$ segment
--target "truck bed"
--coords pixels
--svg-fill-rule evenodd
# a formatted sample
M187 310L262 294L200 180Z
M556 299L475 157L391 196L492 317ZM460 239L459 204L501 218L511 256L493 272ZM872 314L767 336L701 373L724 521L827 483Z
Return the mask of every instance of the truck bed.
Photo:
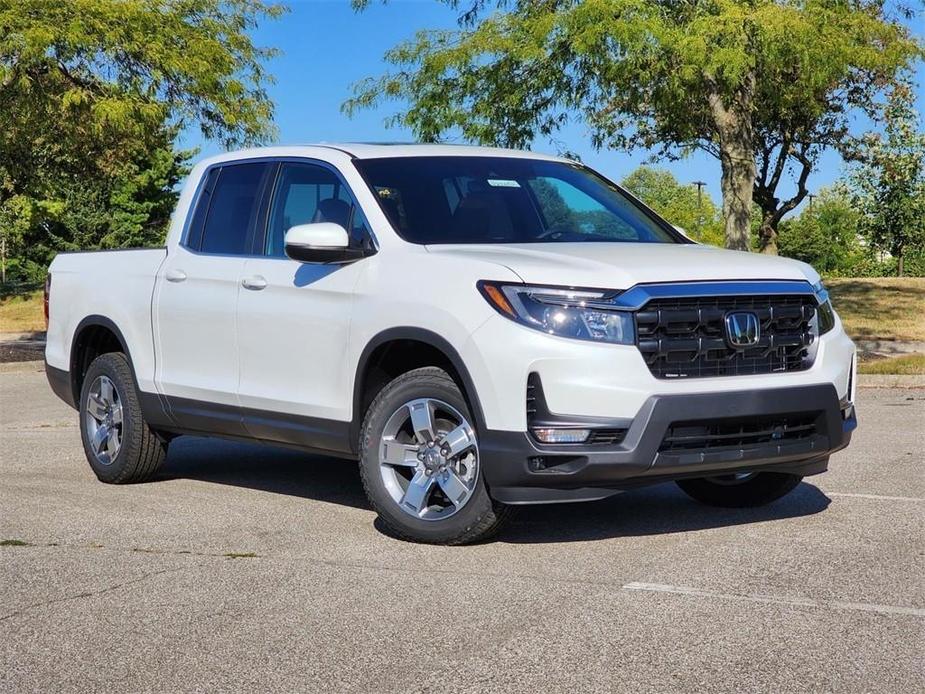
M82 322L92 316L104 316L116 324L128 348L140 389L154 392L154 356L151 311L151 304L156 275L167 254L166 247L146 249L132 249L66 253L58 254L50 266L52 286L45 357L49 366L69 371L72 342Z

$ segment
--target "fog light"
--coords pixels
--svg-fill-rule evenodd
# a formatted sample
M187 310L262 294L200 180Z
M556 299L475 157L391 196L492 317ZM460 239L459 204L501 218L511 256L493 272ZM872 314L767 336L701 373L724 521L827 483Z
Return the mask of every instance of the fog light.
M550 444L568 444L581 443L587 440L590 434L590 429L567 429L545 428L537 428L532 430L534 435L540 442Z

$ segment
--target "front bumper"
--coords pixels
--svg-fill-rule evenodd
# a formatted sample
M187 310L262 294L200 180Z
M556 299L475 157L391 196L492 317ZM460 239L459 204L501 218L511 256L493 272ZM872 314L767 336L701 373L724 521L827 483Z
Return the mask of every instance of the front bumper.
M734 472L771 470L804 476L826 471L829 454L846 447L857 423L853 407L846 409L833 384L814 385L732 392L688 394L658 394L649 396L633 420L616 420L627 428L620 445L541 445L524 432L486 430L480 438L480 452L483 470L493 497L501 502L515 504L601 499L628 488L687 477L701 477ZM815 423L812 432L798 439L688 450L667 450L663 443L673 423L699 421L721 422L776 415L781 416L800 416Z
M524 399L529 375L534 372L541 378L550 411L571 416L636 419L650 397L710 393L732 396L738 392L817 385L834 385L840 398L847 396L855 349L839 322L833 330L819 338L813 365L807 370L755 375L665 379L653 376L636 346L602 344L547 335L497 315L488 319L461 348L460 355L468 370L484 414L483 429L522 433L528 427Z

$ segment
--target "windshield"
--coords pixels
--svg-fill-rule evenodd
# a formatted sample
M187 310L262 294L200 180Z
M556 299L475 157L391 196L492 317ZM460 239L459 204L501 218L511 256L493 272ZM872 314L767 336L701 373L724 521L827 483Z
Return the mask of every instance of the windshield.
M403 157L360 160L354 162L373 190L395 229L406 241L421 244L616 242L678 243L680 239L613 184L583 166L562 162L506 157Z

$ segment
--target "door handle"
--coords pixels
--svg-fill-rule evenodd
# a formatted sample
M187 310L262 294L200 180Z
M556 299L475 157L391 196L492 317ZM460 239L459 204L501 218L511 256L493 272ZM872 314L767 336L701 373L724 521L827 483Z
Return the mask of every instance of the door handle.
M176 283L185 281L187 277L186 273L181 270L177 269L170 269L165 272L165 278L167 281Z
M249 277L242 279L242 284L246 289L255 290L261 290L267 287L267 280L263 277L259 275Z

